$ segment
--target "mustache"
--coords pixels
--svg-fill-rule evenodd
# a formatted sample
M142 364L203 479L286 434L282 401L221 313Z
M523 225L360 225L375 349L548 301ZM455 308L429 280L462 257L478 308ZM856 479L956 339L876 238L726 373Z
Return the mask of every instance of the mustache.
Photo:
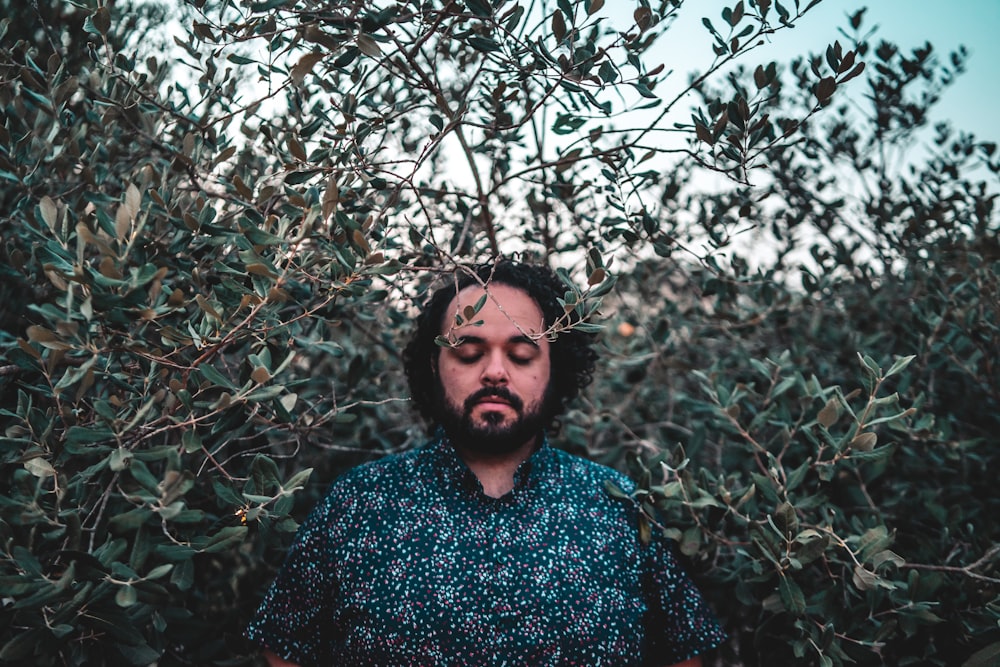
M512 408L519 412L523 410L523 401L509 390L504 387L485 387L471 394L464 402L464 410L469 413L477 403L487 398L498 398L510 404Z

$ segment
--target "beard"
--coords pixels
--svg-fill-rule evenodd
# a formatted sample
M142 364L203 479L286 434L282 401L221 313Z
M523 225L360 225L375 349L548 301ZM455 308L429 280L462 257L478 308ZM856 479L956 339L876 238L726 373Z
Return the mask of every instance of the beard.
M436 419L452 442L461 448L485 455L501 455L511 453L542 433L551 418L552 395L550 382L540 402L525 407L523 401L504 387L486 387L470 395L461 407L450 402L444 397L443 389L438 382L435 398ZM473 412L478 402L493 396L506 401L517 415L512 421L497 412L484 412L477 421L473 416Z

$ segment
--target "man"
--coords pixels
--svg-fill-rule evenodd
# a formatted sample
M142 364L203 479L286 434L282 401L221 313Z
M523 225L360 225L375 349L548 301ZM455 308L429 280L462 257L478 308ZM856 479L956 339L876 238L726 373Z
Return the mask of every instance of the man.
M573 324L558 301L565 287L548 269L505 260L457 274L454 282L436 291L418 318L416 334L404 352L404 361L414 404L436 429L436 437L425 447L358 467L338 480L300 529L284 565L248 630L248 637L264 646L270 665L680 665L701 666L700 654L718 645L725 637L693 584L675 561L670 542L658 538L644 546L638 539L636 507L606 494L605 480L627 488L630 482L617 472L549 447L544 432L591 377L596 358L590 335L565 326Z

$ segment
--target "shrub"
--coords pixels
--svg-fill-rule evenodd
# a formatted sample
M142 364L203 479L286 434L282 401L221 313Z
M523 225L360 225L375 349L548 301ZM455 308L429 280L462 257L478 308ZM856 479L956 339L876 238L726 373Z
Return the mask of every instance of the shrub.
M564 446L636 473L641 489L627 498L650 511L640 532L663 529L677 537L734 637L718 659L722 664L989 664L998 642L991 436L997 425L997 229L991 186L973 175L997 173L993 146L940 127L935 152L908 174L889 174L878 151L906 145L927 115L914 86L939 90L950 71L923 48L911 55L860 38L784 70L773 63L720 74L760 39L793 24L801 14L769 1L739 2L705 24L717 56L689 86L703 96L688 121L686 96L662 96L667 71L647 63L680 3L640 3L626 25L615 29L601 0L562 2L544 12L511 3L467 0L463 3L266 3L249 7L201 2L176 9L187 30L173 42L181 57L147 49L157 35L137 9L38 14L44 31L6 20L1 63L0 185L2 248L0 541L0 659L11 664L250 664L255 652L239 637L300 518L340 469L422 441L398 373L400 341L430 282L458 265L512 249L557 266L567 285L567 306L605 321L606 372L564 422ZM866 84L877 105L868 119L836 106L850 80ZM850 202L830 193L833 177L868 183L877 174L880 186ZM705 169L727 173L734 187L706 195L693 177ZM739 243L750 228L769 236L770 261Z

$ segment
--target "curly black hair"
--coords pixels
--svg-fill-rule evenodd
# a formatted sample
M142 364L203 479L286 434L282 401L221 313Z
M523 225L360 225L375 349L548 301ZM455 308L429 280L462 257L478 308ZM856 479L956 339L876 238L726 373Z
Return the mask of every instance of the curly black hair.
M403 362L414 406L432 430L437 426L436 398L441 390L435 370L441 347L434 341L442 332L446 308L461 289L478 284L502 284L524 291L537 303L543 315L545 327L549 327L560 318L568 316L559 301L567 290L566 285L546 266L526 263L508 259L501 259L494 262L459 268L447 283L434 292L417 317L414 335L403 351ZM568 403L591 382L598 354L592 348L594 334L569 328L560 332L551 345L551 378L548 426L553 427ZM580 321L576 311L570 311L567 326Z

